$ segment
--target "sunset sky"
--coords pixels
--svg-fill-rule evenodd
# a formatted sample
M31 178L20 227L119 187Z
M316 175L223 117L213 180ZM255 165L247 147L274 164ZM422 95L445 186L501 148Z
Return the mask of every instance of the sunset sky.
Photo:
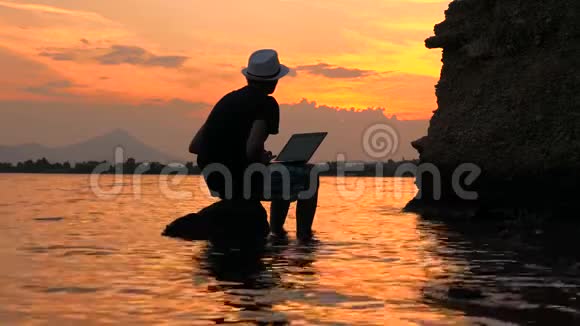
M166 0L101 0L97 1L57 0L17 1L0 0L0 95L0 101L85 103L107 105L150 103L163 106L167 103L184 102L213 104L225 93L240 86L245 81L239 72L253 50L261 48L277 48L283 62L294 69L292 76L284 79L275 95L280 103L299 103L303 98L330 107L363 109L369 107L384 107L387 115L396 115L400 119L428 119L436 106L433 86L438 79L440 68L440 52L424 48L424 39L432 35L433 25L443 20L449 1L423 0L265 0L226 1Z
M432 34L433 25L441 20L449 1L361 0L256 0L234 1L154 0L103 0L95 1L61 0L14 1L0 0L0 65L4 72L0 77L0 97L4 100L127 102L131 103L169 101L177 99L193 102L213 103L225 92L238 86L244 79L239 73L252 49L277 48L283 62L295 69L295 76L285 79L276 95L280 103L297 103L303 98L325 105L348 108L382 107L401 118L428 118L435 106L433 88L440 71L440 52L424 49L423 40Z

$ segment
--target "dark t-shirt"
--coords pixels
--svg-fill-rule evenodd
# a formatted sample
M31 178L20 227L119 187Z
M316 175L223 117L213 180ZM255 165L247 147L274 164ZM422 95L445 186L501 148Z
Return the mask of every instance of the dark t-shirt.
M253 123L258 120L265 120L268 134L277 134L279 126L279 106L275 99L257 88L246 86L224 96L214 107L205 123L201 146L201 152L198 156L198 165L202 168L211 163L220 163L233 170L242 171L248 164L246 152L246 145Z

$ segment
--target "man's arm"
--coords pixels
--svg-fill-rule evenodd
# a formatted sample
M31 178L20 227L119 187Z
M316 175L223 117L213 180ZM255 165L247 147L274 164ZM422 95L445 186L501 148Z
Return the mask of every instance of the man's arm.
M265 152L264 145L268 137L267 126L266 121L262 120L256 120L253 124L250 134L247 141L246 148L246 153L247 157L250 162L254 162L269 163L273 157L272 156L271 152Z
M189 146L189 152L193 154L199 154L201 150L201 148L200 150L202 138L204 137L204 133L205 125L203 125L198 131L193 138Z
M247 157L250 162L260 162L266 164L270 162L274 157L271 152L265 152L264 145L267 139L270 134L278 134L279 120L279 105L273 97L268 96L264 105L258 113L257 118L254 122L246 145L246 153Z

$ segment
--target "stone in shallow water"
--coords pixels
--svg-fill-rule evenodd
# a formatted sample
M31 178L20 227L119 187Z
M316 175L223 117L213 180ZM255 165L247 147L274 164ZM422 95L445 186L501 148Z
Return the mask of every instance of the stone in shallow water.
M168 225L163 232L164 236L180 238L188 240L209 240L215 245L235 246L263 242L269 232L269 225L267 221L267 213L259 201L241 200L222 200L211 205L203 209L197 213L192 213L177 219Z
M209 219L196 213L192 213L179 218L167 225L162 234L164 236L180 238L188 240L209 240Z

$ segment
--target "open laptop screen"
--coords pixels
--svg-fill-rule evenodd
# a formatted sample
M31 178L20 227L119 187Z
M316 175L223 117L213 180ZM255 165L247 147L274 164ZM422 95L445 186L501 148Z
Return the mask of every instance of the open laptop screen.
M279 162L308 162L320 145L326 136L327 132L321 132L319 133L311 133L297 134L293 135L275 160Z

